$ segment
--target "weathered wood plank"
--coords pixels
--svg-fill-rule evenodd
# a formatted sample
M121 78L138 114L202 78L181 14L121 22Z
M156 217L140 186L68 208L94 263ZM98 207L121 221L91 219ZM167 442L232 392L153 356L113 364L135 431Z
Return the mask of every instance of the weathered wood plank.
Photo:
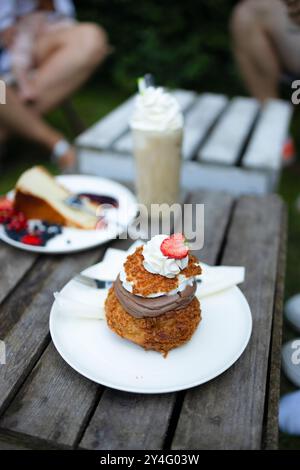
M132 113L134 104L135 94L117 108L110 113L82 134L76 139L76 145L79 147L83 147L99 149L105 149L111 146L112 143L128 129L129 121L129 117Z
M5 450L14 450L12 451L19 450L31 450L27 447L23 446L22 445L18 443L14 443L6 440L2 440L0 435L0 451Z
M149 395L131 394L115 391L110 389L106 389L94 416L91 421L80 445L81 448L88 449L123 450L127 449L153 450L161 448L168 428L169 420L171 416L175 398L175 394Z
M74 446L82 431L98 397L99 387L93 383L83 378L69 367L61 358L51 343L47 346L49 312L53 301L53 292L61 287L76 273L96 262L104 252L104 248L99 250L81 255L66 267L66 260L62 260L57 265L51 276L47 280L47 292L42 292L36 296L42 295L44 304L42 309L37 304L38 300L31 309L43 316L41 332L37 331L34 336L47 348L11 403L7 408L0 422L2 432L6 431L8 434L19 435L22 440L35 448L42 446L46 443L52 447L70 447ZM127 249L132 243L128 240L117 241L116 246L121 249ZM23 312L22 321L25 314Z
M206 143L199 151L198 157L201 161L211 163L218 163L226 165L234 165L237 161L243 146L250 131L256 115L259 109L259 104L254 98L240 98L234 98Z
M176 394L149 396L127 394L108 389L104 393L88 426L80 444L83 449L155 449L162 448L168 432L168 427L176 399ZM223 194L218 195L204 192L199 192L188 199L188 203L205 203L205 247L200 253L201 259L211 263L216 261L229 219L233 200L230 196ZM214 229L218 225L218 230Z
M262 434L270 342L279 249L280 245L283 205L277 195L259 199L248 197L243 198L238 202L229 231L222 262L227 265L241 265L246 267L246 279L241 288L249 302L253 318L253 331L251 340L245 352L236 364L221 376L209 383L187 392L173 442L173 449L259 449L262 444Z
M23 251L17 250L1 242L0 243L0 266L2 266L2 273L0 276L0 303L1 303L33 265L37 258L37 254L30 253Z
M176 90L172 92L173 96L177 99L180 107L184 113L188 110L195 100L196 98L196 93L190 91L184 90ZM127 132L125 135L120 137L113 145L113 149L119 153L132 154L133 150L132 137L130 132Z
M280 170L282 163L282 148L288 133L289 126L292 115L293 109L290 103L279 100L272 100L266 104L258 121L252 138L244 157L242 163L245 167L258 168L268 168L276 170Z
M41 257L37 262L34 267L22 281L13 292L12 295L7 298L0 307L0 338L5 339L17 324L28 304L28 299L33 299L39 292L42 289L44 281L51 271L52 265L50 259ZM22 289L22 285L26 285L26 289Z
M25 436L43 440L54 446L61 444L68 446L73 446L84 422L83 417L88 417L98 396L99 386L94 383L83 378L66 364L56 351L52 343L48 347L34 369L0 422L0 427L14 433L19 433Z
M83 269L99 260L104 249L98 249L89 252L67 257L41 258L41 262L15 290L14 295L9 297L0 308L1 327L0 336L5 342L7 355L6 365L0 368L0 414L5 410L11 399L34 365L49 341L49 328L48 324L50 308L53 301L53 293L61 288L70 278Z
M285 212L282 222L282 230L277 271L277 279L274 304L274 314L272 332L268 386L268 399L266 405L265 416L266 420L263 441L263 448L270 450L278 450L279 428L278 420L279 410L280 389L281 371L281 358L282 336L283 318L282 314L283 310L286 264L287 232L287 218Z
M186 161L192 159L201 143L227 104L228 100L224 95L220 95L207 93L200 96L200 97L186 115L183 148L183 157Z
M186 202L189 204L204 204L204 245L202 249L195 253L201 261L211 265L216 263L224 239L234 203L234 198L227 193L203 191L202 190L191 193ZM198 230L202 230L200 226ZM218 230L215 229L217 225Z
M126 157L130 157L133 152L133 147L132 136L130 131L129 130L126 134L118 139L113 146L113 150L118 153L125 154L126 154Z
M180 89L176 89L178 90L171 91L173 95L176 99L178 102L180 107L184 113L185 113L195 100L197 95L195 92L187 90Z

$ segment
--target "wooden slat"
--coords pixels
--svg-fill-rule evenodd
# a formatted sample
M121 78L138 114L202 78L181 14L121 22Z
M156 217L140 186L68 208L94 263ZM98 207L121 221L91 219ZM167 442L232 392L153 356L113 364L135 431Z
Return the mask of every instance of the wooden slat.
M174 394L152 395L130 394L107 389L104 394L93 418L90 423L80 446L85 449L122 450L126 449L153 450L161 448L168 428L169 420L171 416L175 398Z
M126 134L116 141L116 142L113 146L114 151L122 154L126 154L126 156L127 156L131 155L133 151L133 147L132 136L130 131L129 130Z
M233 167L217 167L189 161L183 163L181 178L183 189L188 191L202 189L206 190L225 191L235 195L248 194L252 194L263 195L273 190L273 181L269 174L253 170L249 171L244 169ZM130 158L125 155L116 155L115 153L106 151L101 153L91 150L83 149L79 151L80 169L82 173L91 174L113 179L125 184L134 182L135 178L135 168L134 159Z
M184 90L176 90L171 93L177 100L181 109L185 113L193 103L196 98L196 93L190 91ZM119 153L132 154L133 150L132 145L132 137L130 132L128 132L115 142L112 148Z
M250 131L259 108L259 104L255 99L249 98L234 98L208 140L200 150L197 157L203 162L216 163L227 165L234 165L238 160L240 153Z
M188 109L194 102L197 96L195 92L187 90L179 89L177 90L172 91L173 96L175 97L178 102L180 107L184 113L188 110Z
M113 151L106 151L100 152L95 150L85 149L80 149L77 151L78 157L80 173L94 175L109 178L123 182L133 182L135 177L135 163L133 158L123 154L117 154Z
M0 304L18 283L26 273L33 265L37 258L37 255L23 251L17 250L1 242L0 243L0 265L4 268L0 277Z
M120 106L90 128L76 139L76 145L79 147L84 147L100 149L109 148L114 141L124 133L128 129L129 121L129 117L132 113L133 109L135 96L132 96Z
M132 136L130 131L129 130L126 134L116 141L116 142L113 146L113 150L119 153L124 154L125 152L126 156L127 156L131 155L133 151L133 147Z
M6 300L0 309L0 338L6 342L7 357L5 366L0 367L0 414L4 411L20 385L26 377L45 348L49 340L49 314L51 305L53 301L53 292L58 290L72 277L86 267L96 262L104 251L97 249L90 252L67 257L41 258L38 264L15 290L13 295Z
M262 434L270 342L278 259L280 245L283 208L281 200L275 195L260 199L248 197L242 198L237 205L230 228L222 262L227 265L241 265L246 267L246 279L241 288L250 304L253 320L253 333L248 347L237 363L222 375L211 382L187 392L173 442L173 449L260 449L262 442Z
M9 450L13 451L18 450L31 450L27 447L25 447L20 444L5 440L2 440L1 435L0 438L0 451L3 450Z
M280 169L282 165L282 148L288 133L289 126L292 115L292 105L287 102L276 100L272 100L266 104L261 115L254 132L253 137L245 154L242 163L245 167L258 168L268 168L276 170Z
M34 267L11 294L3 303L0 307L0 338L3 339L7 338L8 334L12 331L22 316L24 310L28 304L28 299L33 299L43 287L44 279L48 276L51 271L52 265L49 258L41 258L35 265ZM23 285L27 285L25 289L21 289Z
M104 393L79 446L86 449L157 449L162 448L168 432L168 426L175 403L176 394L151 396L125 394L108 389ZM202 192L191 197L188 202L205 203L205 246L201 253L201 259L214 264L217 258L229 218L233 200L230 196L223 194L219 195ZM214 229L218 225L218 230Z
M264 195L268 193L272 190L272 180L268 174L256 171L247 171L243 169L235 167L227 167L223 166L217 167L210 165L202 164L198 162L184 162L181 178L183 189L196 190L200 188L205 190L222 191L238 196L247 194L258 195Z
M98 396L99 387L83 378L69 367L60 357L51 342L48 346L48 331L49 314L53 300L53 292L60 289L74 274L91 265L99 260L105 248L76 256L73 260L69 257L58 261L45 283L47 287L36 295L36 299L29 308L28 315L25 311L16 326L19 330L19 323L25 324L22 330L25 339L27 353L23 359L18 352L20 364L13 364L9 356L7 362L10 383L6 385L11 389L18 377L26 360L26 373L31 372L27 364L33 354L37 354L33 349L39 347L39 357L45 347L45 352L40 359L15 398L7 408L0 422L2 432L6 431L8 434L19 435L22 441L36 448L44 447L46 443L52 447L58 446L69 447L74 446L82 431ZM35 330L34 338L29 338L26 330L29 321L33 323ZM116 246L121 249L127 249L131 243L129 240L121 240ZM6 339L7 347L11 350L11 342L19 342L7 335ZM12 367L17 369L16 377L10 377L13 371ZM36 326L37 316L41 318ZM0 374L0 391L2 386ZM7 306L8 312L11 307ZM26 317L30 315L30 320ZM48 267L44 270L49 271ZM18 344L18 348L22 347Z
M183 149L183 158L187 160L192 159L201 143L212 126L226 105L229 100L223 95L210 94L208 93L202 95L196 102L196 103L187 114L185 120L185 125Z
M32 442L36 439L45 441L49 444L55 446L62 444L66 446L73 446L84 422L83 418L89 415L97 397L98 385L82 377L67 365L59 355L51 343L32 372L12 404L8 409L0 423L1 429L8 429L12 432L24 435L23 439L30 437Z
M280 385L281 377L281 355L282 339L283 317L284 290L286 266L287 232L287 218L285 212L282 222L282 228L280 252L277 270L277 279L274 304L274 315L272 331L272 336L270 356L270 371L268 381L268 400L266 404L266 419L263 443L263 448L270 450L278 450L279 429L279 425L278 421L279 411Z
M234 198L229 194L220 192L200 191L199 190L191 193L186 202L189 204L204 204L204 247L199 251L194 253L201 261L211 265L215 264L222 246L223 240L225 236L227 228L230 218L234 202ZM216 231L216 223L218 227Z

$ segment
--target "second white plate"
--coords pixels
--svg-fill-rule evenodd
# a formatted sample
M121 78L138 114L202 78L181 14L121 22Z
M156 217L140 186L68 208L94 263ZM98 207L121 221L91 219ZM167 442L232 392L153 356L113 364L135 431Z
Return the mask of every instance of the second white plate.
M76 252L92 248L102 244L117 237L132 221L136 215L137 207L137 203L135 198L131 192L125 187L111 180L99 177L80 175L65 175L57 177L57 181L63 185L73 193L90 193L109 196L115 198L119 203L119 207L115 211L114 218L118 223L111 222L107 228L99 230L83 230L72 228L64 227L62 233L48 242L46 246L41 247L24 244L14 240L6 235L4 228L0 223L0 239L10 245L23 250L33 252L49 254L64 254Z

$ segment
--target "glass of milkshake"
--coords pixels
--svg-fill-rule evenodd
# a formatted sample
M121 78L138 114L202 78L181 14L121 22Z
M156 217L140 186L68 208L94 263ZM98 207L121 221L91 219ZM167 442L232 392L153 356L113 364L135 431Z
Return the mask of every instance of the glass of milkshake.
M171 204L180 202L180 176L183 133L183 116L178 103L174 97L162 88L156 88L151 86L140 92L136 100L134 111L130 124L133 138L133 148L136 164L136 187L138 202L146 206L149 212L152 204Z

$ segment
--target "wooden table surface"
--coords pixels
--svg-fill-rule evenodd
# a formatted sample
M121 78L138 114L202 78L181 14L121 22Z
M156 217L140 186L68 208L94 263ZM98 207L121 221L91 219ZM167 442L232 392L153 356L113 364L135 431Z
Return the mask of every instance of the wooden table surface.
M212 264L241 265L246 266L246 281L241 287L250 305L253 317L253 333L247 349L233 367L209 383L184 392L156 395L143 395L120 392L96 384L82 377L68 366L54 349L49 333L49 314L53 299L53 292L60 290L67 281L81 270L101 260L107 246L72 256L39 256L16 250L0 243L0 338L5 341L7 353L6 365L0 365L0 448L32 448L133 449L241 449L277 448L277 421L280 369L281 322L285 256L285 208L279 197L272 195L260 198L247 196L237 199L224 193L196 192L188 195L188 202L205 203L205 246L197 255L205 262ZM109 246L128 249L128 241L116 241Z

